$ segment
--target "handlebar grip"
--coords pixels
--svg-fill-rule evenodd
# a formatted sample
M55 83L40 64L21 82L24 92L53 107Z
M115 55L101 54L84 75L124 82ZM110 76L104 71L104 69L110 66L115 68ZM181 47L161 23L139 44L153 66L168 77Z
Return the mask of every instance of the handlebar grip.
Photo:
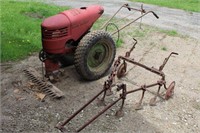
M154 12L152 12L154 16L158 19L159 19L158 15Z
M178 53L174 52L173 52L170 54L179 55Z

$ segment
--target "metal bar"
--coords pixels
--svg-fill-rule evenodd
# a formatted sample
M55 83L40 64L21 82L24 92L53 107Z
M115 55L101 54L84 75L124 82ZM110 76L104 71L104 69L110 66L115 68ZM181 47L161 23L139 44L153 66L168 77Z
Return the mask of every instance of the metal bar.
M120 58L134 64L143 68L154 73L159 75L162 76L164 75L164 73L155 68L153 68L147 67L147 66L133 60L126 57L120 56L118 57Z
M171 55L175 54L173 55L178 55L178 53L172 52L171 52L169 56L166 58L165 59L163 62L163 63L159 68L159 69L161 72L168 61L171 56Z
M79 113L85 108L92 102L101 94L106 90L104 89L103 88L100 92L91 99L84 105L72 115L65 121L59 126L56 126L56 128L61 129L63 126L64 128L64 124L65 125L71 120Z
M111 34L112 35L116 34L117 33L131 24L135 22L146 15L150 13L154 13L153 14L156 18L160 18L152 11L149 11L147 12L134 20L125 25L120 28L118 28L120 29L116 31Z
M144 8L138 9L132 7L129 7L129 6L128 4L126 8L129 10L133 10L138 11L142 13L143 13L147 12L143 9ZM141 7L143 7L142 5Z
M125 4L121 6L111 18L105 23L103 25L100 29L103 29L108 23L110 21L114 18L119 11L123 8Z
M127 90L126 95L137 91L143 90L143 87L141 87L134 90L128 91ZM160 84L158 83L153 83L155 84L146 85L145 88L149 88Z
M91 123L101 115L110 108L114 105L120 100L123 98L121 97L119 98L115 101L109 105L107 106L100 112L86 123L81 127L76 131L79 132L89 125Z

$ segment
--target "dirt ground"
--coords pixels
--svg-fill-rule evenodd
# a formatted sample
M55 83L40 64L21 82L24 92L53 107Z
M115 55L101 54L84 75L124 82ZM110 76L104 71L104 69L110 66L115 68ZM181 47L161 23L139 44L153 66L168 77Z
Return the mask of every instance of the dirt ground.
M134 105L139 99L140 93L131 94L127 96L126 103L124 108L125 116L121 118L116 118L114 114L119 107L120 103L107 112L89 126L82 132L167 132L200 132L200 99L199 95L200 91L200 58L199 48L200 49L199 41L188 37L172 37L160 32L154 32L147 38L143 39L139 39L135 49L131 57L132 57L144 64L158 68L164 59L166 57L173 51L179 53L179 55L170 59L164 70L166 76L167 86L173 81L176 81L175 93L173 98L167 101L160 99L157 100L157 106L152 107L148 105L150 98L154 96L150 93L146 93L143 105L143 109L135 112ZM37 88L30 88L29 83L26 77L22 72L22 70L30 66L41 72L41 64L36 54L28 58L19 62L5 63L1 63L1 109L2 113L1 117L2 127L1 132L60 132L53 127L59 122L63 120L71 114L98 92L102 89L102 86L107 77L92 82L88 82L81 80L74 67L65 68L65 74L61 81L55 84L59 88L65 93L64 99L56 100L46 96L43 101L37 100L36 93L38 92ZM116 82L122 82L127 84L128 91L141 85L156 82L159 78L159 77L131 64L130 64L128 68L129 73L126 77ZM68 124L69 129L76 128L82 124L94 114L103 107L96 107L96 103L93 103L88 109L83 111L69 126ZM131 46L128 43L117 49L117 55L124 55L125 51ZM115 92L114 94L106 99L107 103L108 103L117 98L119 94ZM167 50L161 50L164 45ZM156 88L151 89L155 92Z
M115 113L119 108L121 102L120 102L109 110L98 119L81 132L115 132L156 133L174 133L179 132L192 133L196 133L200 132L200 60L199 61L200 53L200 40L185 36L170 36L164 33L158 31L148 33L148 36L135 38L139 41L130 57L141 63L158 68L166 57L172 52L178 52L179 56L173 56L166 65L163 71L166 75L167 87L172 81L176 82L174 97L166 101L158 97L156 106L150 106L149 101L154 95L152 94L156 92L157 88L151 88L150 93L146 91L143 103L143 109L136 111L134 108L134 104L138 102L141 96L141 92L128 95L125 102L124 111L125 115L121 118L116 118ZM99 80L90 82L84 81L80 77L73 66L65 68L64 75L61 80L55 84L58 88L64 92L65 97L59 100L50 98L47 94L42 101L36 96L39 92L38 88L30 83L26 76L23 74L22 70L32 66L41 73L41 63L38 58L38 53L35 54L22 61L14 62L1 63L1 132L6 133L15 132L21 132L25 133L30 132L36 132L40 133L47 132L61 132L54 128L58 122L62 121L68 117L102 89L104 81L109 77L106 76ZM137 88L142 85L157 82L160 77L145 70L139 67L129 64L128 67L128 74L120 80L116 80L117 84L118 82L127 84L127 89L130 90ZM103 108L97 106L96 101L74 119L71 123L66 126L69 132L72 132ZM117 55L124 55L127 50L132 46L128 39L121 47L117 49ZM120 96L113 87L114 94L112 96L106 97L106 103L108 104ZM163 88L161 92L165 92Z

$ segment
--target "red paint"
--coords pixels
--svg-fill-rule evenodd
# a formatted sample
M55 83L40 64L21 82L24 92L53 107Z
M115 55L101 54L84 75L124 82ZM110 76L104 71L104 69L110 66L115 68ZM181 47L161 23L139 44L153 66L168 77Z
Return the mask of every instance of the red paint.
M64 11L58 14L45 19L41 25L42 29L42 41L43 49L46 53L57 54L64 54L69 51L67 47L65 46L66 42L70 40L77 41L82 36L91 28L93 24L102 14L104 10L102 6L96 5L92 5L94 6L85 7L74 9Z

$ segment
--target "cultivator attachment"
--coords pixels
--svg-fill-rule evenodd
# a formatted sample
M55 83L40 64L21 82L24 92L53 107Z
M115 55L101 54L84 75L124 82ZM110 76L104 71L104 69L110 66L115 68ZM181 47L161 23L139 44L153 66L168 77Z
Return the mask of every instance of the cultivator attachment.
M44 92L50 96L54 98L60 98L64 96L62 91L58 89L58 88L48 81L46 81L42 80L41 76L40 75L36 70L32 68L27 68L29 69L23 70L26 75L27 75L30 80L38 86L40 90Z
M149 93L149 89L153 87L158 87L157 91L154 97L151 99L149 104L152 106L156 106L156 101L158 97L167 100L173 95L175 85L175 81L171 81L173 82L167 88L166 86L165 73L164 75L163 69L171 56L174 55L178 55L178 53L173 52L166 58L165 58L163 62L158 69L153 67L149 67L137 61L136 62L134 58L130 58L130 56L133 50L134 50L137 43L137 40L133 38L133 45L130 49L130 50L125 53L125 56L118 56L117 60L114 62L112 70L106 81L104 82L103 89L72 115L66 120L57 124L56 127L57 128L62 131L68 131L63 127L67 124L82 111L96 99L99 106L102 105L106 107L97 114L91 118L84 124L76 130L75 131L75 132L79 132L81 131L95 120L114 105L120 101L122 102L120 107L118 111L116 111L116 116L121 118L124 114L123 109L124 105L127 95L140 91L141 93L141 97L137 103L136 102L135 109L137 110L142 109L142 105L143 99L147 91ZM103 28L107 29L109 25L114 25L117 30L112 33L111 35L118 33L118 38L119 36L119 31L120 31L141 18L150 13L152 13L156 18L160 18L152 11L145 12L142 5L140 10L134 8L130 8L128 4L124 4L102 27L103 30ZM115 79L116 77L119 79L123 77L125 77L128 72L127 70L127 66L128 64L132 64L139 67L143 68L148 71L161 77L161 78L154 82L155 83L147 84L149 85L144 84L139 87L132 90L127 90L127 84L123 83L115 83ZM141 16L132 21L125 25L120 28L117 27L114 23L110 23L111 19L123 8L126 8L130 11L135 10L141 12ZM114 86L117 88L116 91L121 91L120 95L119 96L116 100L111 103L107 105L105 103L105 97L113 94L112 89ZM160 94L160 91L162 87L163 87L166 92L164 96ZM102 94L101 98L98 97Z
M149 104L152 106L155 106L157 97L167 100L173 95L175 85L175 81L172 82L169 86L170 87L166 87L166 83L165 76L164 72L162 71L169 59L172 55L178 55L178 53L173 52L166 58L165 59L158 69L153 67L149 67L134 60L135 59L130 59L130 56L137 43L137 39L133 39L135 42L131 49L127 52L126 52L125 56L119 56L117 60L114 62L114 66L111 73L108 77L108 78L104 83L103 89L95 96L66 120L66 121L58 123L59 124L55 127L62 131L66 131L67 130L63 127L69 122L83 110L96 99L98 100L97 104L100 105L106 105L105 102L106 95L111 95L112 93L112 87L116 86L117 87L116 91L121 91L121 93L117 99L113 102L108 105L96 115L90 119L82 126L76 130L76 132L80 132L82 130L95 120L110 108L121 100L122 102L121 106L115 115L118 117L122 117L124 115L123 108L127 95L140 91L142 92L141 98L139 100L137 104L136 102L135 109L137 110L142 109L142 103L145 93L149 89L153 87L158 86L158 89L156 95L151 99ZM114 84L115 77L121 78L125 76L126 76L127 68L127 62L136 65L145 69L155 74L160 76L161 78L154 83L146 85L146 84L142 85L139 87L135 89L128 91L127 92L127 87L126 83ZM166 91L166 93L164 97L160 95L160 92L162 86ZM103 95L102 98L97 98L101 95Z

